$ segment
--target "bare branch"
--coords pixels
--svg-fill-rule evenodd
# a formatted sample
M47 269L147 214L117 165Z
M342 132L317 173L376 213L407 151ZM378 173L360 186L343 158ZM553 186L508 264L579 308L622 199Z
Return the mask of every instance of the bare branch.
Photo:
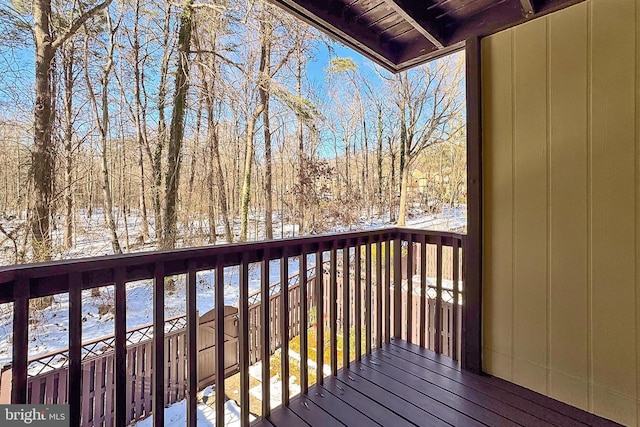
M60 46L68 39L75 34L86 21L95 15L109 6L112 0L105 0L101 3L100 3L91 9L85 12L73 22L69 28L66 32L59 36L52 42L51 46L53 50L57 49Z

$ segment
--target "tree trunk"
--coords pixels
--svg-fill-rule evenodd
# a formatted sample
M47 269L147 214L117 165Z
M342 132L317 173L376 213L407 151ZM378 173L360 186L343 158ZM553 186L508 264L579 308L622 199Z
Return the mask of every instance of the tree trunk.
M177 212L178 190L180 175L181 151L184 134L184 119L188 86L190 44L192 31L192 0L186 0L181 17L178 40L178 60L175 83L175 90L167 158L167 170L165 194L164 226L162 243L161 248L170 249L175 247L177 238Z
M139 207L141 214L141 237L143 241L149 240L149 230L147 210L145 200L146 188L146 180L144 174L144 168L143 149L148 146L146 131L146 125L142 125L146 118L143 111L142 97L141 94L142 90L142 86L140 64L140 45L138 27L139 29L140 0L137 0L135 7L135 17L133 33L133 46L134 84L134 89L135 107L134 116L136 131L136 137L139 148L139 152L138 165L140 173L140 184Z
M203 96L200 96L198 103L198 107L196 111L196 119L194 136L193 147L189 171L187 198L185 205L188 212L192 212L193 208L191 204L193 195L195 178L196 164L200 140L200 135L202 115L202 110L204 102Z
M389 142L391 161L390 181L389 186L389 204L390 222L395 222L396 220L396 190L396 152L392 148L392 142L390 137Z
M406 225L407 199L408 194L409 172L409 168L406 164L401 174L400 189L400 202L398 218L397 222L397 226L401 227Z
M72 40L67 50L63 51L63 58L62 62L65 93L64 112L64 157L65 163L64 186L64 204L65 208L64 241L64 249L70 249L73 245L73 233L74 229L73 224L73 196L74 192L73 175L73 160L74 148L72 140L73 136L73 101L75 53L75 47Z
M297 196L298 224L298 234L303 234L305 231L305 192L307 189L305 183L305 161L304 144L303 119L300 114L296 114L297 125L298 155L298 192ZM302 56L300 35L297 33L296 45L297 43L296 80L296 88L298 97L302 98Z
M163 46L165 46L162 59L160 71L160 79L158 91L158 140L153 154L152 163L152 172L154 177L152 190L153 194L153 203L155 218L155 232L158 243L161 244L163 237L163 224L161 199L162 177L162 158L165 142L166 144L166 127L165 110L167 91L167 78L169 67L169 62L171 50L169 46L171 15L171 5L168 1L163 27Z
M50 231L50 224L53 177L53 146L51 136L53 121L53 115L51 93L51 69L56 49L62 45L68 38L75 34L86 21L96 13L109 5L112 0L106 0L85 12L73 21L67 31L59 36L54 41L50 30L51 0L34 0L33 6L35 53L35 94L34 117L34 145L32 153L31 171L33 176L35 199L31 223L32 244L35 261L45 261L51 259L52 245Z
M219 149L218 130L212 126L213 119L212 114L213 112L211 108L210 115L210 142L212 146L213 156L212 160L215 173L215 178L218 183L218 196L220 212L223 218L226 239L228 243L233 243L233 233L229 218L227 193L224 182L224 177Z
M377 195L377 202L379 209L380 216L382 214L383 196L383 159L382 155L383 145L383 126L382 113L382 109L379 105L378 110L377 137Z
M269 93L269 77L271 72L270 68L271 45L273 34L273 29L270 20L270 16L267 10L268 6L265 7L261 24L262 35L261 58L262 65L261 70L262 75L265 76L264 80L258 88L261 102L264 106L264 110L262 114L264 127L263 126L265 149L265 181L264 185L265 193L265 236L267 240L273 240L273 231L272 216L273 212L272 201L272 158L271 135L269 109L270 94Z
M249 118L247 125L245 144L245 156L243 182L241 193L241 226L240 241L244 243L247 239L248 221L248 216L250 200L251 186L251 174L254 152L254 140L253 142L256 121L264 109L264 104L260 103Z
M36 58L35 71L35 96L34 121L34 147L32 153L32 171L34 180L35 202L33 216L31 221L32 243L35 261L45 261L51 259L52 243L50 233L50 214L52 191L51 185L53 168L53 150L51 136L52 119L50 69L53 58L55 52L51 45L50 25L49 20L51 13L51 0L35 0L33 5Z
M97 127L100 135L102 181L102 189L104 201L104 214L114 255L122 253L120 245L118 240L115 221L113 214L113 203L109 177L108 148L109 108L108 104L109 86L109 77L113 64L113 60L115 45L115 33L109 13L107 11L106 18L109 25L110 37L105 65L102 70L101 83L101 108L99 109L95 93L90 79L87 65L89 62L89 44L88 35L85 36L85 50L84 54L85 64L85 79L91 104L93 108Z
M146 203L145 199L146 189L146 180L144 174L144 167L143 148L139 146L139 153L138 164L141 178L140 181L139 204L139 208L141 212L142 217L141 224L141 234L140 236L143 242L149 240L149 236L148 217Z
M253 141L256 122L265 109L265 103L261 100L259 104L248 119L245 146L245 154L243 184L241 192L241 231L240 239L243 243L247 238L249 205L251 197L251 171L253 162L254 150L254 141ZM263 18L260 24L260 33L262 44L258 78L257 85L258 93L262 90L267 90L270 77L269 73L267 72L269 63L268 52L265 48L265 40L269 31L266 22L266 13L264 13Z

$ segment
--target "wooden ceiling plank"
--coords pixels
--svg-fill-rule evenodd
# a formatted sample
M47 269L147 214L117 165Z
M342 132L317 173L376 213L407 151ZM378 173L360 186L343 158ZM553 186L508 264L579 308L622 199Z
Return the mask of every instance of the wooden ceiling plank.
M386 4L390 6L395 11L438 49L443 49L445 41L442 35L442 31L435 19L427 19L421 16L425 12L424 4L415 0L384 0Z
M377 19L367 24L367 27L373 27L382 22L390 18L397 17L396 13L391 12L385 15L382 15ZM396 25L403 22L401 19L391 25Z

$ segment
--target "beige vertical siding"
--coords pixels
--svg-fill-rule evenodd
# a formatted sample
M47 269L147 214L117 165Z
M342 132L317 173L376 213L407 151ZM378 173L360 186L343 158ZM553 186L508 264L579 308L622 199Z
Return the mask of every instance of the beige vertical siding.
M633 426L639 424L640 350L640 166L639 154L640 104L640 0L591 0L482 40L484 179L484 318L483 361L487 372L622 423Z

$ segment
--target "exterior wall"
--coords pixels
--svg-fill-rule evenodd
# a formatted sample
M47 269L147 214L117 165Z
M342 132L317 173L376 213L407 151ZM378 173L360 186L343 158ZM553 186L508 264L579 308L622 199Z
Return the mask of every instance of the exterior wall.
M484 210L483 347L484 371L627 425L640 424L640 81L640 0L590 0L482 40Z

